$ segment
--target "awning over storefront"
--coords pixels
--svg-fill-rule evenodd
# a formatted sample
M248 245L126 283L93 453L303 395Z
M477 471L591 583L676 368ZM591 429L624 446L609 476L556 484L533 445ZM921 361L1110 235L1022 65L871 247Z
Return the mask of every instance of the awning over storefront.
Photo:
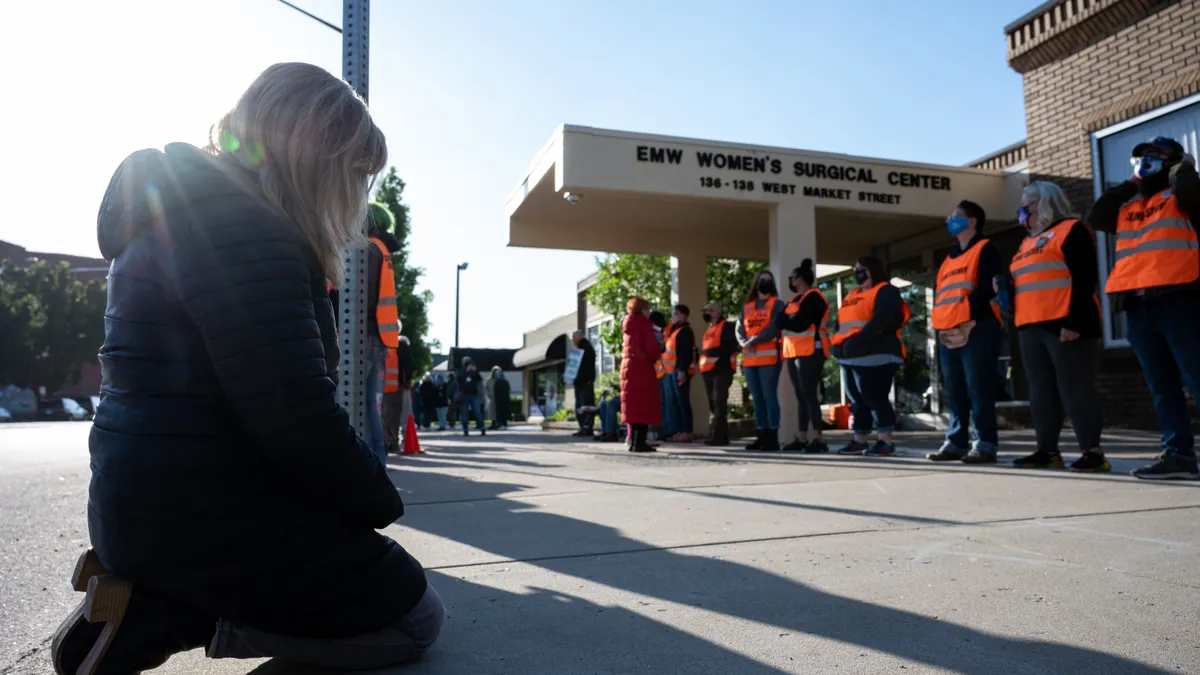
M548 340L541 341L518 350L513 357L513 363L518 368L524 369L540 363L565 360L568 337L565 333Z

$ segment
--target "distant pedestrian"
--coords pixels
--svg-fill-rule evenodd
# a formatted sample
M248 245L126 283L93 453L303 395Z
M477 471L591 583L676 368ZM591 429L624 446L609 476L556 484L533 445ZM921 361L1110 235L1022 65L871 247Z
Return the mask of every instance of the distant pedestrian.
M661 423L661 404L655 369L655 365L661 356L661 350L652 324L649 320L650 308L649 302L642 298L633 298L628 303L626 316L621 323L624 336L621 367L622 415L628 427L628 450L634 452L655 452L647 443L649 427Z
M445 392L447 398L449 427L457 426L459 413L463 401L456 372L448 372L445 384Z
M471 416L475 418L477 429L481 435L486 435L486 429L482 407L481 393L484 389L483 379L472 359L465 356L462 361L462 369L460 374L459 393L461 397L460 409L461 421L464 436L469 436L469 424Z
M433 421L439 417L438 390L438 384L434 382L432 375L427 373L424 377L417 390L417 395L421 400L422 420L421 418L422 427L426 430L431 430Z
M498 429L506 431L511 415L512 400L511 391L511 386L502 369L496 367L493 371L494 379L493 390L494 394L495 422Z
M590 408L595 406L595 383L596 369L595 365L596 357L595 349L582 332L577 330L571 335L574 347L583 351L581 362L573 384L575 396L575 407L577 411L581 408ZM594 438L594 412L577 413L577 418L580 429L574 435L578 437Z

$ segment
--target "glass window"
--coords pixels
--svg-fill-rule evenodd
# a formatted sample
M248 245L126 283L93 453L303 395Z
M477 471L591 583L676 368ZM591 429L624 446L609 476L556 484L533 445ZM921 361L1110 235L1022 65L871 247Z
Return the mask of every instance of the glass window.
M1157 136L1167 136L1179 141L1188 153L1196 157L1200 133L1200 95L1163 109L1093 134L1093 160L1096 196L1126 180L1131 175L1130 156L1136 144ZM1106 342L1109 346L1127 346L1127 331L1124 313L1116 311L1111 299L1105 295L1103 304ZM1102 290L1115 260L1115 238L1099 233L1099 248Z

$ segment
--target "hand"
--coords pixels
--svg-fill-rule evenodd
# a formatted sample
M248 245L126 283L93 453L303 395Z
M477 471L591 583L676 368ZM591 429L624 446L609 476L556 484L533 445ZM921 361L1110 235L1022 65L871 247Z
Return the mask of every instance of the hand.
M971 332L977 323L975 320L970 320L958 326L963 337L964 343L968 340Z
M685 382L686 378L686 374L682 372L677 372L676 375L677 382L681 387Z
M1060 341L1065 343L1076 340L1080 338L1080 333L1071 330L1064 327L1060 329Z
M1000 291L1000 282L998 277L993 277L992 284L993 290L995 294L999 295Z

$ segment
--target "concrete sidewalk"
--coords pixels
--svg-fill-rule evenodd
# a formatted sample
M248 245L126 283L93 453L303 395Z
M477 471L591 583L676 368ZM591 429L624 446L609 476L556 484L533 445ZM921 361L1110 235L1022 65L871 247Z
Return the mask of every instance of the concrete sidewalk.
M405 518L387 531L424 563L450 612L443 638L423 662L388 672L430 673L891 673L1200 673L1200 485L1137 482L1126 472L1157 454L1157 441L1146 434L1114 432L1105 438L1118 474L1089 475L926 463L919 455L938 444L935 436L908 436L899 444L913 456L882 459L721 451L700 445L668 446L654 455L633 455L618 445L582 443L551 433L517 432L467 438L449 433L424 435L427 455L391 458L392 473L409 506ZM194 653L174 658L161 673L312 673L278 664L211 662ZM1028 452L1029 434L1007 434L1003 441L1010 458Z

